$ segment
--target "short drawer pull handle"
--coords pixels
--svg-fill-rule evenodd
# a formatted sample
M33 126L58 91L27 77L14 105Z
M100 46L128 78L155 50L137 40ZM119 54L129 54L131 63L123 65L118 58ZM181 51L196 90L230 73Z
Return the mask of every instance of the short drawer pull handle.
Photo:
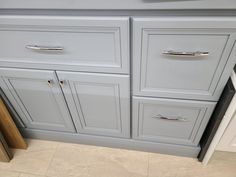
M31 50L40 51L61 51L64 49L62 47L56 46L52 47L54 46L46 46L32 45L26 45L26 48Z
M203 52L199 51L191 52L182 52L169 50L167 51L163 51L162 54L172 56L180 56L195 57L199 57L208 56L209 54L209 52Z
M161 115L157 115L152 118L155 118L169 121L178 121L183 122L187 122L189 121L185 118L180 117L174 118L169 118Z

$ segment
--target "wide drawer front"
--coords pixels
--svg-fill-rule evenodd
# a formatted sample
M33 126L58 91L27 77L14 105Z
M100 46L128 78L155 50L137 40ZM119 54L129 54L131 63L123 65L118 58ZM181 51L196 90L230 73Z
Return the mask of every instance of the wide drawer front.
M236 29L221 29L221 25L220 21L208 19L197 20L193 18L192 22L182 18L172 19L166 19L166 21L157 18L157 19L135 19L134 22L134 69L134 93L135 95L192 99L210 100L217 101L225 84L229 78L229 73L234 65L235 61L232 57L231 52L235 43L235 35ZM228 78L221 79L226 76Z
M133 97L133 135L135 139L138 139L150 141L189 145L197 145L206 126L212 112L216 103L212 102L192 101L181 100L165 99L150 98L138 97Z
M0 60L4 65L11 64L27 67L36 67L41 66L52 69L56 69L99 72L125 73L129 73L129 18L123 17L82 17L28 16L0 16L0 50Z

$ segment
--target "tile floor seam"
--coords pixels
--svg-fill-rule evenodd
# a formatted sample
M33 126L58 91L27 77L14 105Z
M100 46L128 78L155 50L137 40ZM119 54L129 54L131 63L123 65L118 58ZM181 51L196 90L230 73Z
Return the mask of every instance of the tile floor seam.
M44 176L48 177L48 175L47 174L50 167L52 163L55 156L56 152L59 148L59 145L62 143L58 143L55 149L54 148L54 152L48 166L45 172Z
M1 171L10 172L19 173L19 174L24 172L20 171L8 169L4 170L6 169L1 169L0 171L3 170ZM11 162L6 162L9 163Z
M148 153L148 162L147 173L147 177L149 177L149 165L150 153Z
M34 173L24 172L19 172L19 176L17 177L21 177L20 176L25 174L28 175L26 174L36 176L39 177L37 176L44 177L45 177L45 175L33 174Z
M56 148L52 149L49 148L48 150L40 150L36 152L42 152L50 150L53 151L53 154L49 163L46 171L44 172L46 173L40 174L32 172L28 172L14 169L12 170L8 169L4 171L6 171L15 172L20 174L21 176L22 172L24 174L29 174L35 176L40 176L45 177L47 171L50 165L54 155L57 147L58 147L58 144ZM33 153L30 151L26 151L26 153L26 154L21 155L19 156L23 156L27 155L27 153ZM32 152L35 153L36 151Z
M17 173L17 177L20 177L21 172L12 170L2 170L2 168L0 171L10 172L9 173L11 172L14 173ZM10 162L5 162L8 163ZM7 176L6 175L6 177L7 177Z
M44 177L46 175L41 175L32 173L19 171L13 170L3 170L1 171L9 172L18 173L18 177L19 177L23 174L27 174L35 176L40 176Z
M46 175L42 175L28 172L18 172L19 174L19 177L20 177L20 175L25 174L27 174L35 176L40 176L44 177Z
M16 173L17 175L17 177L21 177L20 176L21 173L16 171L6 170L0 169L0 171L10 173ZM6 175L5 177L7 177ZM0 176L1 176L1 175L0 174Z

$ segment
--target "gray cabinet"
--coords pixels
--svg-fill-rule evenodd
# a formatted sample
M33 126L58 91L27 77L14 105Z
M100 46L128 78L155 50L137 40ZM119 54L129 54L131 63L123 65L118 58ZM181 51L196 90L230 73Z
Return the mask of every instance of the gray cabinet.
M133 135L135 139L157 142L171 143L189 145L198 145L199 141L206 126L216 103L215 102L193 101L186 100L164 99L156 98L134 97L133 100Z
M75 129L72 120L62 93L55 74L54 71L28 70L21 69L17 69L1 68L0 71L1 78L0 81L1 86L4 91L6 95L10 100L26 127L27 128L32 129L51 130L69 132L75 132Z
M129 76L123 75L104 74L71 72L67 72L57 71L57 74L61 83L63 91L73 118L79 133L86 134L100 135L116 137L123 137L127 138L130 137L130 107L129 84Z
M0 85L19 115L24 125L20 129L29 137L68 141L119 147L123 147L192 156L196 156L200 148L198 144L205 127L235 64L236 46L236 18L232 17L168 16L155 16L156 12L142 12L138 11L93 11L74 12L64 11L61 16L51 11L37 11L37 13L48 13L48 15L33 15L31 10L18 15L0 15ZM132 61L132 70L130 70L130 57ZM98 14L111 14L104 16L98 16ZM22 15L28 13L32 15Z

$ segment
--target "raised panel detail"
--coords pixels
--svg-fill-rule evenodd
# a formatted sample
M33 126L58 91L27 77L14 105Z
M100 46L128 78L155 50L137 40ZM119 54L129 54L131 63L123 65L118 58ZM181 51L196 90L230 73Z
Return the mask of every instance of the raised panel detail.
M162 34L154 34L150 31L145 31L143 37L145 42L143 42L143 56L141 66L142 66L141 87L141 91L151 91L156 90L159 92L182 92L188 94L203 94L212 96L217 82L212 82L215 73L221 60L221 57L228 39L228 35L210 35L174 34L170 35ZM168 50L183 51L205 51L209 52L209 56L203 57L182 57L166 56L161 53Z
M16 110L17 111L26 127L26 128L37 129L50 130L70 132L75 132L74 126L71 119L69 111L67 107L61 91L56 78L53 71L22 70L18 69L0 69L1 81L1 85L5 93L10 100Z
M0 35L1 41L8 41L6 42L0 42L0 47L2 51L0 54L0 61L9 64L14 63L25 67L32 66L40 66L52 69L61 69L97 72L129 73L129 19L124 17L52 17L38 17L34 16L32 17L20 16L16 18L12 17L0 17ZM41 50L27 47L36 45L43 47L60 47L61 50L54 51L52 50Z
M205 128L213 110L216 103L212 102L192 101L180 100L164 99L150 98L138 97L134 97L133 102L133 134L135 139L139 139L149 141L169 143L191 145L197 145Z
M114 131L121 132L120 98L119 97L119 85L105 84L88 83L78 82L74 82L73 85L78 99L76 99L77 104L80 105L81 113L82 125L84 129L107 129L110 131Z
M233 65L235 64L235 60L230 59L235 43L236 35L236 29L230 28L226 30L221 28L221 23L213 20L193 18L192 21L188 18L178 18L174 19L166 18L166 20L159 18L134 18L134 46L133 50L134 56L133 74L134 86L134 95L141 96L168 97L172 98L195 99L217 101L224 87L222 79L225 84L226 82L225 78L230 76L227 70L231 70ZM208 54L201 56L186 56L186 53L190 53L201 52ZM177 52L177 55L173 54L167 54L167 52ZM183 53L182 55L178 55L178 53ZM210 27L207 25L213 25Z
M76 124L79 133L99 135L119 137L129 137L129 130L130 120L129 111L130 107L129 90L129 76L114 75L102 74L80 73L75 73L63 72L57 71L60 80L64 81L65 84L62 86L65 96L73 117L73 119Z

